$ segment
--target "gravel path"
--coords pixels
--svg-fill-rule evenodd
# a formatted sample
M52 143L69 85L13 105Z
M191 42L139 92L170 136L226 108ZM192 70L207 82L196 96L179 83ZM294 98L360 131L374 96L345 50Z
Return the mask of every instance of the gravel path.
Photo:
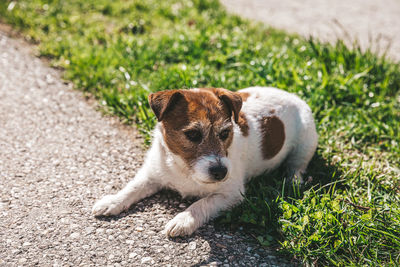
M339 39L344 39L348 45L357 39L363 49L370 47L374 51L381 53L390 45L388 52L389 56L396 61L400 61L400 0L336 0L332 1L326 0L303 0L299 1L287 0L221 0L228 10L245 17L258 20L274 27L279 28L306 36L313 36L325 41L333 42Z
M166 222L189 204L171 192L164 192L142 202L119 216L108 219L95 219L90 213L93 203L104 194L118 191L135 174L143 159L142 140L134 128L121 125L116 119L102 117L80 92L73 91L69 85L61 80L59 72L50 68L39 59L32 56L28 46L21 41L11 39L0 31L0 230L0 266L81 266L105 265L120 266L154 265L159 266L221 265L226 266L258 266L289 265L252 241L250 237L241 232L232 233L225 230L216 230L212 223L201 228L193 237L168 240L161 232Z

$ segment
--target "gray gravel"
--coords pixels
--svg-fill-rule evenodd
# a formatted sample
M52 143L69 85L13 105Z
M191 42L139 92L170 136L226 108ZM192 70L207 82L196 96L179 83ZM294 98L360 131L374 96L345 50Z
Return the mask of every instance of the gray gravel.
M400 0L394 0L306 0L221 0L228 10L248 18L258 20L264 22L269 25L305 36L313 36L323 41L334 42L338 39L344 40L350 46L356 39L363 49L370 48L378 53L384 52L389 46L388 54L393 60L400 61Z
M161 233L167 221L189 204L174 193L164 192L145 200L119 216L106 219L95 219L90 213L93 203L104 194L116 192L132 178L143 160L142 140L134 128L121 125L116 118L105 118L95 110L95 106L84 99L82 93L72 90L71 85L60 80L60 73L33 56L28 46L20 40L11 39L0 31L0 266L11 266L51 266L89 266L98 265L127 266L144 265L167 266L213 265L232 266L286 266L290 264L254 243L250 237L240 231L233 233L226 230L216 230L211 222L200 229L194 236L187 238L168 239Z

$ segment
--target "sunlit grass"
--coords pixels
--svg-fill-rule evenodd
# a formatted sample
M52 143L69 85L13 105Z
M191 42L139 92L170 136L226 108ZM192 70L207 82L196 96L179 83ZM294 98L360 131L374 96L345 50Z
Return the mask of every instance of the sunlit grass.
M314 112L320 137L319 147L307 174L313 180L301 188L283 183L284 171L278 170L257 179L249 184L245 203L223 215L216 222L225 227L243 225L265 246L272 245L304 262L335 265L348 265L399 264L400 250L400 184L399 180L400 138L400 66L368 52L362 53L358 48L348 49L340 41L334 46L322 44L314 40L307 40L226 14L217 1L200 1L157 0L139 1L30 0L0 1L0 19L21 30L33 41L39 43L40 55L52 58L52 65L65 69L65 78L74 82L76 88L89 92L96 96L108 112L118 115L128 123L134 122L147 137L155 122L147 102L147 93L163 89L201 87L224 87L232 90L257 85L276 86L295 93L305 99Z

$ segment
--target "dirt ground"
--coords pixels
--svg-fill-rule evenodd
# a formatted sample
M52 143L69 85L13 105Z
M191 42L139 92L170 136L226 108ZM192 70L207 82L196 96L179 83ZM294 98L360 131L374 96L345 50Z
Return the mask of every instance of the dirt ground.
M30 47L20 40L11 38L0 30L0 266L187 266L215 265L228 266L290 266L291 264L258 245L253 238L242 231L232 232L228 229L216 230L212 222L203 227L192 236L185 238L168 239L162 232L166 223L190 204L172 192L163 192L141 202L119 216L103 219L96 219L91 214L92 204L103 195L116 192L134 176L143 159L143 141L135 128L122 125L116 118L107 118L95 109L95 105L86 100L81 92L73 90L71 85L61 80L59 71L48 67L46 63L32 55Z
M396 61L400 61L400 0L336 0L332 1L326 0L301 0L296 1L290 0L221 0L228 10L232 12L248 18L264 22L268 25L305 36L312 36L324 41L334 42L338 39L343 39L349 46L356 40L363 49L369 48L373 51L377 52L381 54L387 50L389 57Z

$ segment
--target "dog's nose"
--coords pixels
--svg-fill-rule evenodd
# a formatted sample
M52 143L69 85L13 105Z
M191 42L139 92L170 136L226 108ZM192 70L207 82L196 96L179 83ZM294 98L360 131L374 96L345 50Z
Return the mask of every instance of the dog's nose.
M216 166L211 166L209 169L209 173L212 177L214 179L219 181L223 179L226 176L227 172L227 168L225 166L221 165L214 165Z

